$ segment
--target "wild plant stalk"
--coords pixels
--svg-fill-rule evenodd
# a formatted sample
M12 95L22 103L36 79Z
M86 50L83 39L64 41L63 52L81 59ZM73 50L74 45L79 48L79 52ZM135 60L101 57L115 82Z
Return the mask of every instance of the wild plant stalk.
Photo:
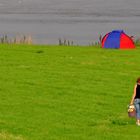
M17 36L13 38L8 37L7 35L2 35L4 36L0 37L0 44L33 44L33 41L31 36L24 36L26 35L21 36Z
M134 42L136 46L140 46L140 38L137 38Z
M62 40L63 39L59 38L59 45L62 46L62 45L67 46L73 46L74 44L74 42L73 41L67 40L66 39Z
M102 35L99 35L99 40L95 42L92 42L88 45L91 46L100 46L102 41Z

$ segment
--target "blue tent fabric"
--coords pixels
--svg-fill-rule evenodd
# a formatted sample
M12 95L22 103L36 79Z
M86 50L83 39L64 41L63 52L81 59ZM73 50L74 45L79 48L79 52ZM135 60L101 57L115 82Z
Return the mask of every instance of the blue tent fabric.
M120 42L121 34L124 32L121 30L117 30L110 32L108 36L104 45L104 48L114 48L118 49L120 46Z

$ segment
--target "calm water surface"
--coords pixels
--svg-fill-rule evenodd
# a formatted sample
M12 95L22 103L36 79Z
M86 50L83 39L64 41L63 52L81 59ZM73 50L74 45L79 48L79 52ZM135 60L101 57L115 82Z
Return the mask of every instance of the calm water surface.
M31 35L33 38L35 43L44 44L58 44L58 38L72 40L76 44L86 45L92 42L98 41L99 36L100 34L104 35L105 33L110 31L114 29L121 29L125 30L127 34L132 35L137 38L140 37L140 0L0 0L0 35L7 34L10 36L21 35L19 34Z

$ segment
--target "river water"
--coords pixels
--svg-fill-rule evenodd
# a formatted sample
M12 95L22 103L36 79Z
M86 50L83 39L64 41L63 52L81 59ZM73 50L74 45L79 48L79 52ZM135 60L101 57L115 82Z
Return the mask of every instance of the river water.
M35 43L42 44L58 44L59 38L69 40L74 42L74 44L85 45L93 42L97 42L100 34L103 35L108 32L115 29L120 29L125 31L128 35L132 35L136 38L140 37L140 0L0 0L0 36L7 34L9 37L23 34L28 36L28 34L32 36Z

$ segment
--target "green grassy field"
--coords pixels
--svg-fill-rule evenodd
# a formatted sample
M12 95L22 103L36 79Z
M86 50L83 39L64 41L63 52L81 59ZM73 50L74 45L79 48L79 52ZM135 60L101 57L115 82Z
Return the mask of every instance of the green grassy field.
M133 92L133 88L137 77L140 76L140 49L138 48L134 50L113 50L103 49L96 47L61 47L57 46L49 47L40 46L8 45L0 45L0 140L120 140L139 140L140 138L139 131L140 133L140 127L136 126L135 119L128 118L127 113L127 106L129 103Z

